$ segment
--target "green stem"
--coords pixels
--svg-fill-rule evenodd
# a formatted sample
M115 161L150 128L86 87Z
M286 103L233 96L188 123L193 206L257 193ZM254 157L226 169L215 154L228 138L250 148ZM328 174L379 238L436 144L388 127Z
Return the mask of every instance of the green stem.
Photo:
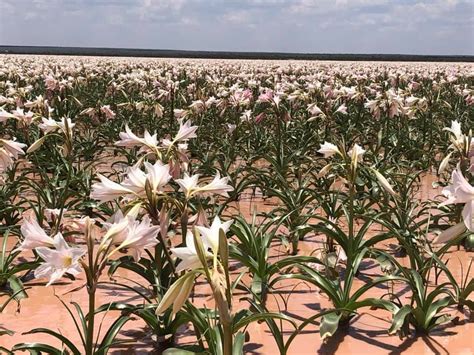
M89 299L89 304L87 324L86 345L86 355L93 355L94 351L94 345L93 341L94 337L94 331L95 309L95 286L93 286L88 289Z
M223 332L223 355L232 355L233 343L232 321L229 307L227 302L224 298L222 293L217 289L213 286L214 295L216 303L219 313L219 319L222 326Z
M349 219L348 223L349 243L350 246L348 256L348 264L353 261L353 256L354 252L353 247L354 247L353 243L354 235L354 201L355 189L356 171L354 171L353 174L351 172L352 178L350 183L349 200Z
M161 232L158 233L158 238L160 242L163 247L163 252L164 250L165 257L169 264L175 277L178 277L175 266L168 249L168 246L165 240L164 236L161 235ZM151 205L148 211L152 219L152 223L155 225L159 225L158 211L156 209L154 205Z
M92 237L89 228L87 228L86 236L86 240L88 252L87 254L88 260L88 267L84 269L86 270L87 284L87 288L89 300L88 305L87 327L86 342L86 355L94 355L94 332L95 310L95 299L96 289L98 278L99 272L97 266L98 262L94 262L94 246L95 241Z
M224 355L232 355L233 346L233 342L232 329L231 324L227 323L223 323L224 341L223 345Z
M57 219L57 223L55 227L55 234L59 232L62 219L64 212L64 207L66 203L70 180L71 180L72 162L68 160L68 172L66 182L61 198L61 204L60 211L59 215Z

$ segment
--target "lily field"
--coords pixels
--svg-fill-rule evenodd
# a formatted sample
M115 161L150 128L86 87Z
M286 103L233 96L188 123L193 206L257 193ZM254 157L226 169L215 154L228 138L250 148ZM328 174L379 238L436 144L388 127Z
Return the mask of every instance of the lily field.
M257 354L450 354L474 354L474 308L474 63L325 62L321 61L256 61L25 56L2 55L0 63L0 354L203 354L222 355Z

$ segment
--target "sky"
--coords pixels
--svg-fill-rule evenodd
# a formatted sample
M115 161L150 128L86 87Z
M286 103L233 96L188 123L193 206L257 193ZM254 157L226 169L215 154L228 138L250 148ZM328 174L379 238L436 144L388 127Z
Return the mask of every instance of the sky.
M441 54L474 55L474 0L242 0L0 0L0 45L35 45L200 50L323 53Z

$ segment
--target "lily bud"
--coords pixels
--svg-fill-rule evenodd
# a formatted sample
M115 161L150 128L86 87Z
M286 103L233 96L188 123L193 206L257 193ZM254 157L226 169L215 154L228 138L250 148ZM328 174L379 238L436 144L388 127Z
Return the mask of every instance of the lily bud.
M194 230L193 234L194 242L194 247L195 245L197 255L201 263L205 270L208 270L207 258L206 255L202 241L202 240L198 231L195 227Z
M440 164L438 171L438 175L440 175L444 172L447 167L449 163L450 157L451 159L452 152L450 152L442 161Z
M326 165L321 169L317 175L317 176L321 178L322 177L326 176L326 175L330 170L332 166L332 164L328 164Z
M438 235L433 241L434 244L439 244L446 243L460 235L465 232L467 228L466 227L463 221L445 230Z
M393 196L396 196L396 193L391 185L388 181L381 173L374 169L371 169L374 173L380 185L389 193Z
M28 148L27 153L31 153L39 149L43 144L46 137L45 135L37 140Z
M223 229L219 229L219 252L221 259L223 265L226 270L228 270L229 253L229 249L228 242L226 234Z
M191 291L194 284L194 279L195 275L194 272L189 272L181 277L171 286L163 297L156 310L156 314L159 315L163 313L173 304L173 314L176 314L182 307L185 302L189 296Z

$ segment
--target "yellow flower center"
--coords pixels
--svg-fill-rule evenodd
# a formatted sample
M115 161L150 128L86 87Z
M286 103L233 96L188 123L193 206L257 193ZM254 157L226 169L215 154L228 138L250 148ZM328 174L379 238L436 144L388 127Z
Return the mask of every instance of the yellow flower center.
M63 265L66 267L68 267L72 265L72 257L70 256L65 256L63 259Z

